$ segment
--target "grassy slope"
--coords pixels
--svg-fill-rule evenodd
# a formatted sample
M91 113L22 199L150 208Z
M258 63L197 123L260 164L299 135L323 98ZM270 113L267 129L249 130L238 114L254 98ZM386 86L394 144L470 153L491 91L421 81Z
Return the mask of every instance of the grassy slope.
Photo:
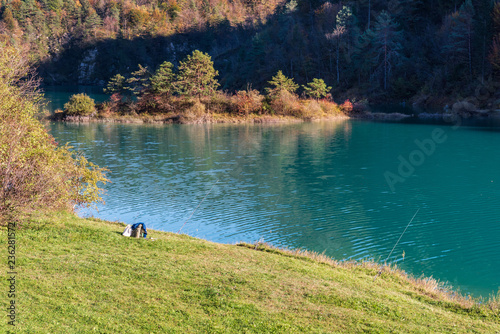
M500 333L500 315L498 309L455 302L423 285L419 285L397 272L385 272L374 281L377 270L371 265L337 266L280 252L258 251L245 247L213 243L183 235L152 231L147 235L158 239L154 241L121 237L123 226L115 223L81 219L68 213L39 218L36 224L27 224L17 231L18 291L18 332L27 333L231 333L307 332L312 333L341 332L399 332L403 333L470 332ZM2 308L6 307L7 282L2 278L0 286L5 296L2 300ZM0 323L0 331L4 332L7 326L5 315ZM6 260L6 242L0 252ZM1 240L6 240L6 230L1 229Z

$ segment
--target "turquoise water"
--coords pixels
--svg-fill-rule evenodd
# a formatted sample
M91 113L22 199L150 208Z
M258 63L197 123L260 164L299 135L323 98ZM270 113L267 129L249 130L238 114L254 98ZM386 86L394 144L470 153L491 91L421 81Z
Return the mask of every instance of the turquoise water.
M388 261L417 276L423 274L445 281L465 293L487 296L499 289L500 265L500 159L499 130L494 127L380 123L357 121L329 122L280 125L169 125L163 126L104 124L50 124L50 130L59 142L68 142L85 153L89 159L110 169L111 183L107 185L106 206L99 206L99 212L81 211L82 216L92 214L102 218L130 223L145 222L150 228L177 232L209 190L214 187L203 203L181 231L197 237L225 243L265 241L277 246L306 249L322 252L337 259L372 259L384 261L416 211L420 209ZM420 140L421 149L414 140Z
M44 93L45 103L44 108L52 112L58 109L64 110L64 104L67 103L70 98L73 94L84 93L90 96L97 102L102 102L108 100L109 96L103 93L103 89L101 87L89 86L47 86L42 88L42 92Z

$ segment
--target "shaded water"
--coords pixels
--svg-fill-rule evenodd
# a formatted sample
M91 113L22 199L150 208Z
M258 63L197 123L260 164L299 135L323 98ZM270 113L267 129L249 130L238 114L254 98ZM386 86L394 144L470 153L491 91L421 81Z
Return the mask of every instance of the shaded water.
M218 179L217 185L181 232L210 240L228 243L263 240L277 246L300 248L321 252L338 259L372 259L384 261L418 207L419 212L401 240L390 260L414 275L423 274L447 281L464 292L487 296L500 287L500 223L500 149L496 127L463 127L456 129L446 125L377 123L357 121L332 122L278 125L179 125L157 126L105 124L51 124L49 128L58 141L70 143L84 152L90 160L110 169L112 183L107 186L106 204L95 215L102 218L130 223L141 221L155 229L176 232ZM390 188L385 176L388 171L398 175L399 156L408 159L418 148L414 140L431 139L434 129L442 129L444 141L436 145L435 150L421 161L412 174Z
M58 109L64 110L64 104L67 103L72 95L80 93L84 93L90 96L97 102L102 102L108 100L109 96L103 93L103 89L101 87L91 86L46 86L42 88L44 94L45 102L44 108L52 112Z

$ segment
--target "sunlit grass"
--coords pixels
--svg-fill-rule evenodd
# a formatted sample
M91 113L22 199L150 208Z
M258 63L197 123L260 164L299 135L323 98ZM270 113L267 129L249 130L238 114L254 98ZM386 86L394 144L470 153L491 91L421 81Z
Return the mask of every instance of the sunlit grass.
M123 224L91 219L82 219L70 214L62 213L57 215L37 217L17 231L18 291L18 322L15 332L24 333L263 333L397 332L401 333L468 332L494 333L500 331L499 296L482 303L453 293L433 279L411 277L394 267L383 267L381 276L374 278L381 268L377 263L336 261L323 255L300 250L278 249L263 243L231 245L214 243L184 235L147 230L156 241L121 237ZM6 292L7 282L2 279L1 288ZM6 260L7 245L0 250ZM6 240L6 231L1 229L2 240ZM0 329L8 329L5 318ZM6 308L6 296L2 304Z

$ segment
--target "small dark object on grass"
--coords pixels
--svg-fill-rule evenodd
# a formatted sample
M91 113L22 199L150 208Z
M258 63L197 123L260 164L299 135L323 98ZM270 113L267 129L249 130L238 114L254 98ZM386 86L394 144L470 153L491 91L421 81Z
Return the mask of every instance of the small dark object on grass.
M131 237L133 237L140 238L142 235L146 240L147 236L147 231L146 224L144 223L139 222L139 223L134 224L131 226L132 230L132 234Z
M131 237L138 238L140 238L142 235L142 228L143 227L139 226L137 228L132 230Z

